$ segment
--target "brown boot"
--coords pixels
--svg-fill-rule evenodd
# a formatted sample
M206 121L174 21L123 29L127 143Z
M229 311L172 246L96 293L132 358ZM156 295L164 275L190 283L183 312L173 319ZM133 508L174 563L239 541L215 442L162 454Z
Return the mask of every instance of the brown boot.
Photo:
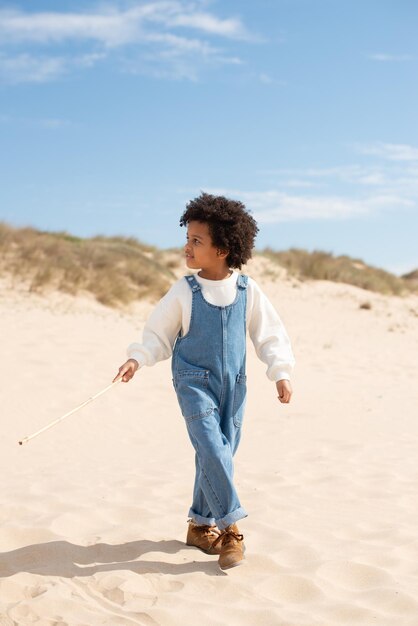
M214 555L220 555L221 546L220 543L214 544L220 535L220 531L215 526L201 525L196 524L193 519L188 520L189 523L186 541L186 545L197 547L207 554Z
M243 542L244 536L240 534L236 524L232 524L222 531L218 539L215 539L213 549L217 548L220 543L221 549L218 562L221 569L225 570L240 565L244 563L244 555L245 547Z

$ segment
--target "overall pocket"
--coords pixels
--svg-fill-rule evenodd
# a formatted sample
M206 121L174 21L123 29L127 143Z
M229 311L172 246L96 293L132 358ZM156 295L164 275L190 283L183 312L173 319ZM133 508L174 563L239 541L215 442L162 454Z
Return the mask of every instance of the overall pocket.
M211 413L214 408L214 404L207 392L209 380L209 370L195 369L187 369L177 370L174 375L174 384L181 411L185 419L190 419L203 417Z
M244 413L247 387L246 382L247 378L245 374L241 373L237 375L235 383L233 405L233 419L235 426L239 427L242 425Z

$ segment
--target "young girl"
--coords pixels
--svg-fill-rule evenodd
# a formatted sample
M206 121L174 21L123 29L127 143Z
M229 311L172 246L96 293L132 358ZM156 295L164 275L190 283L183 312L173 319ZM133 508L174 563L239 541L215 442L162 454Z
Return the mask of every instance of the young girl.
M224 569L242 564L244 557L243 535L238 531L237 522L248 515L241 504L233 482L233 457L239 444L246 393L246 332L247 328L259 358L267 365L267 377L275 382L280 402L289 403L292 393L290 375L294 362L290 341L278 315L255 281L235 271L249 260L258 228L255 221L242 203L219 196L203 193L188 204L180 220L180 226L187 226L187 241L184 249L187 267L198 272L184 277L175 283L154 309L144 328L142 343L131 344L128 349L129 358L120 368L115 380L121 377L124 382L130 381L138 368L172 357L173 384L195 453L196 473L186 543L197 547L210 554L219 555L219 566Z

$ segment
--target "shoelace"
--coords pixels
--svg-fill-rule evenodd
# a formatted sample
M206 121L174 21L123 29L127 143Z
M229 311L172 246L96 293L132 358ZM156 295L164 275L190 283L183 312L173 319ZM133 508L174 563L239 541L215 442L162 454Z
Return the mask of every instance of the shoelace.
M237 541L243 541L244 537L242 534L236 533L235 531L228 529L224 529L220 534L218 538L213 542L212 547L216 546L218 542L222 541L222 543L228 543L234 539Z

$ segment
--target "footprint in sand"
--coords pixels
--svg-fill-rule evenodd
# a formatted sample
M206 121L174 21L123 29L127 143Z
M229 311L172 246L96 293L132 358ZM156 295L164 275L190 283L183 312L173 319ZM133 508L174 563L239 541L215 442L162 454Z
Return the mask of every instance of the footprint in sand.
M112 602L122 605L125 599L123 590L119 588L124 582L124 578L117 576L111 575L107 575L102 577L99 583L96 587L96 589L100 594L108 599Z
M153 581L146 578L141 579L128 577L127 579L117 576L108 574L101 577L94 586L95 593L118 605L124 605L128 602L134 601L141 606L141 610L151 607L156 603L158 596L162 593L180 592L185 586L183 582L160 579Z
M167 592L177 592L183 589L185 585L183 582L177 581L171 581L160 579L158 582L158 587L160 591Z

